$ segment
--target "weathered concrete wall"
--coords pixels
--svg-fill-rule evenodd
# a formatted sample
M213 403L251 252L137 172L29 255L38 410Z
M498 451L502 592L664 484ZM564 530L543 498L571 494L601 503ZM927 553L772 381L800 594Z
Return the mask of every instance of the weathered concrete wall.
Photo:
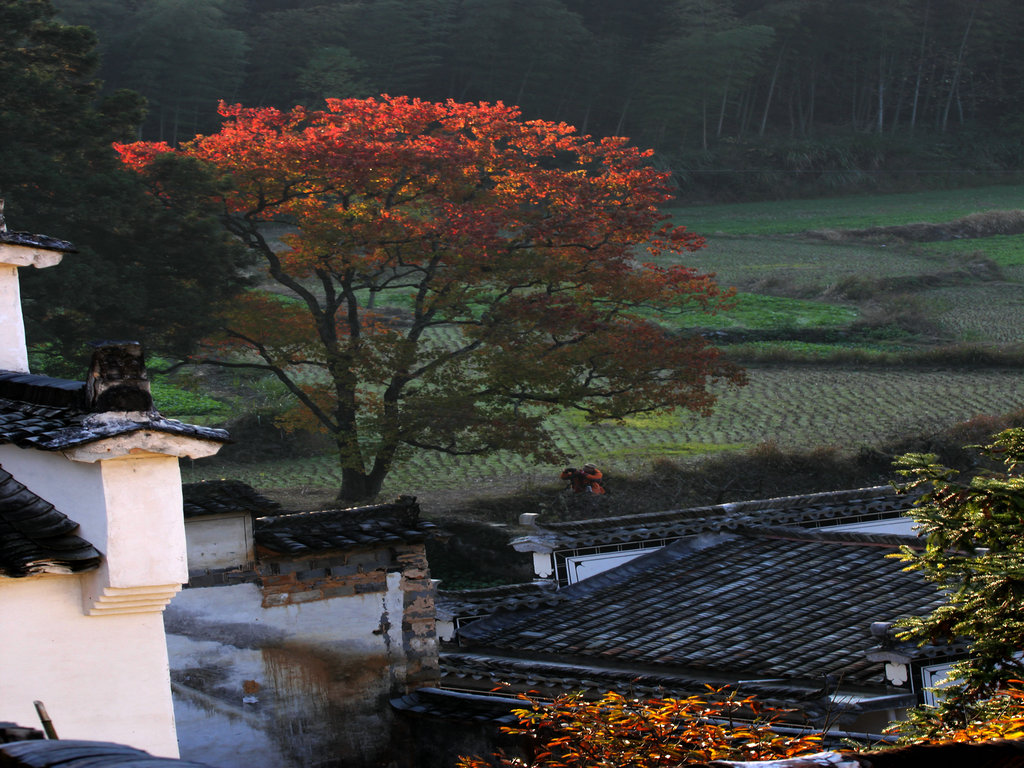
M290 766L372 766L400 762L406 752L398 742L389 699L439 679L435 631L433 591L422 545L399 546L291 560L262 560L253 572L230 571L193 577L191 586L175 598L165 614L181 756L223 768L286 768ZM225 733L232 733L229 750L216 746Z
M185 527L189 573L217 569L241 568L252 563L254 556L252 547L253 535L253 520L249 514L227 514L201 517L188 520Z

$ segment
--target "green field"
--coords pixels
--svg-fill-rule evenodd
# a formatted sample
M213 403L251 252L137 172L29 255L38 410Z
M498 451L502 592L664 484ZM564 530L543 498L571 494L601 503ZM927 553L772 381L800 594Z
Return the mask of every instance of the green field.
M704 236L789 234L813 230L834 228L847 229L924 222L936 223L950 221L973 213L996 210L1014 210L1024 207L1024 187L1013 185L882 195L863 195L803 200L791 200L681 207L669 211L675 221Z
M1010 186L956 191L679 208L671 211L674 220L708 237L708 248L694 254L690 264L739 289L737 309L717 316L690 315L665 322L710 333L723 350L749 369L749 385L723 392L712 416L704 418L684 413L660 414L619 423L588 425L572 413L554 416L547 426L554 442L572 461L589 460L622 470L635 468L659 457L680 458L748 448L767 441L785 447L839 446L853 451L905 435L936 430L979 415L994 415L1024 408L1024 364L976 365L970 350L1008 350L1017 357L1024 334L1024 237L1001 235L935 243L808 238L806 230L857 228L925 222L946 222L973 213L1024 208L1024 186ZM525 480L552 477L556 468L500 453L484 458L458 459L423 453L410 456L389 478L385 494L414 493L419 489L476 487L513 477ZM225 476L243 479L262 489L328 490L337 486L340 476L331 457L315 457L229 465L201 462L183 467L186 481ZM165 408L169 415L189 419L191 414ZM211 422L209 403L201 420Z

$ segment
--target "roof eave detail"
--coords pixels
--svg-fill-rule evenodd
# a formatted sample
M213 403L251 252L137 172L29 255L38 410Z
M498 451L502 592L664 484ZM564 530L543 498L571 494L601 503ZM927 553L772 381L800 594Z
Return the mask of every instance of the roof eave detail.
M25 267L46 268L59 264L63 257L63 252L44 248L32 245L20 245L0 242L0 264L8 265L16 267Z
M160 613L164 610L171 600L181 589L182 584L150 585L138 587L120 588L105 586L98 588L90 582L83 582L83 606L86 614L92 616L119 614Z
M534 552L544 554L549 554L555 551L556 542L554 536L532 535L514 538L510 543L514 550L518 552Z
M140 458L147 455L174 456L180 458L198 459L216 454L222 446L222 442L160 432L155 430L139 430L128 434L104 438L75 446L62 449L61 453L70 460L86 463L121 458Z

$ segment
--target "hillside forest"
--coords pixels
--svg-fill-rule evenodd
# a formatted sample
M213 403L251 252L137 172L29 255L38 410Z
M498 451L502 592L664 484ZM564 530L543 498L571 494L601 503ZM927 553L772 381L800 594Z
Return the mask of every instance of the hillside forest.
M1020 165L1023 112L1018 97L1024 77L1024 7L1012 0L478 0L134 0L56 0L61 20L90 27L98 34L104 90L130 89L144 96L149 106L138 138L174 142L217 130L216 101L283 108L299 104L320 108L325 97L368 97L384 93L434 100L502 102L519 106L527 118L563 121L596 136L623 135L659 151L661 161L674 168L685 196L748 197L753 193L776 195L797 183L831 189L895 179L916 184L921 176L1001 173ZM784 177L759 178L767 170L785 171Z
M639 147L653 146L655 167L672 172L676 202L662 211L708 240L688 263L739 289L738 306L701 331L750 373L750 386L722 396L711 418L682 419L672 414L620 424L589 424L563 417L545 425L565 454L632 471L653 456L672 459L721 454L723 475L712 481L654 473L668 503L693 503L800 490L772 486L737 468L737 452L749 450L771 479L801 475L781 450L806 449L826 463L807 471L808 488L883 480L892 443L962 421L1015 412L1019 407L1018 289L1024 257L1017 216L997 216L972 235L959 234L952 220L1019 208L1022 49L1017 45L1024 7L1005 0L733 0L387 0L325 3L273 0L2 0L0 15L0 187L9 226L72 240L80 250L60 268L24 275L25 312L37 371L79 378L88 340L137 337L150 352L154 369L181 359L218 327L217 310L257 278L253 262L205 203L218 182L193 165L168 166L187 206L163 208L116 158L111 144L139 139L174 143L219 131L218 101L258 107L323 106L324 97L388 93L437 101L502 101L521 106L524 118L567 122L592 135L625 134ZM219 468L188 468L195 480L229 471L262 488L302 495L336 484L335 473L316 438L283 434L276 424L292 402L273 382L199 368L156 382L169 414L230 427L241 440ZM396 472L392 489L432 490L481 482L507 490L504 478L551 472L498 453L476 461L453 461L422 451ZM840 445L866 460L864 472L814 450L825 442ZM940 224L937 235L883 228L925 221ZM615 506L626 508L628 478L616 480ZM651 476L638 478L645 504L654 504Z

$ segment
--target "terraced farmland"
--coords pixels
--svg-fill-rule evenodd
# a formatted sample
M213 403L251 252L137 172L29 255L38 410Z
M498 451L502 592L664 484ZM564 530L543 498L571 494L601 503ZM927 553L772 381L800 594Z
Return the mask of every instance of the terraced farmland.
M685 413L659 414L618 423L588 424L570 413L551 417L547 427L555 445L574 461L586 459L621 469L639 466L657 457L687 457L747 448L768 441L783 447L837 446L854 451L910 434L937 430L979 415L995 415L1024 408L1024 361L980 368L964 354L945 362L939 353L926 365L907 356L968 345L987 350L1018 350L1024 339L1024 238L1004 235L946 242L911 242L898 238L844 239L841 228L946 220L976 212L1014 208L1024 196L1023 187L996 187L983 190L684 209L675 212L680 221L709 236L708 248L694 255L692 265L741 290L739 309L715 318L693 315L666 323L715 333L716 342L748 366L749 386L722 391L715 411L708 419ZM551 479L557 468L500 452L487 457L458 459L422 452L411 456L390 476L385 494L432 488L471 488L509 479ZM186 481L231 475L265 489L335 489L340 478L333 458L326 456L233 465L199 464L184 467ZM766 365L749 352L775 348L783 362ZM835 229L831 239L803 234L807 229ZM850 352L864 353L860 362L851 362Z

